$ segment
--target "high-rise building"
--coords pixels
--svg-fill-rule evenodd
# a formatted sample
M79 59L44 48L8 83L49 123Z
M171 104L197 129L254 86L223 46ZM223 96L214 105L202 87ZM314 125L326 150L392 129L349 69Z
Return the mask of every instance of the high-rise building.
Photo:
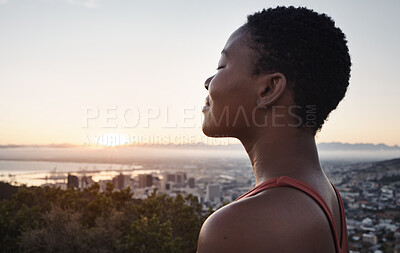
M153 178L151 174L139 174L139 188L143 188L152 186L153 184Z
M166 182L174 182L175 184L176 180L176 174L167 173L166 176Z
M180 185L183 185L186 181L187 177L185 172L177 172L176 175L176 183Z
M166 181L167 182L171 182L175 183L179 185L183 185L186 181L187 180L187 176L185 172L178 172L176 173L168 173L165 175Z
M119 189L120 190L124 188L125 184L124 185L125 180L125 176L121 173L119 175L115 176L112 180L113 186L114 184L115 189Z
M67 182L67 186L68 188L72 187L73 188L78 188L79 186L79 178L76 176L69 174L68 173Z
M195 178L194 177L190 177L189 179L188 177L188 184L189 188L195 188Z
M211 202L217 200L220 196L220 186L218 185L207 185L206 192L206 200Z

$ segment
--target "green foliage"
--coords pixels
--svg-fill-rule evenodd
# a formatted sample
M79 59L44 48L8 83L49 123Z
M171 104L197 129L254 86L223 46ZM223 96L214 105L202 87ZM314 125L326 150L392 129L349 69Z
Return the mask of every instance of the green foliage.
M170 221L172 228L172 235L175 237L180 237L182 240L182 246L185 250L184 252L196 252L196 243L200 229L205 217L202 214L202 206L198 201L197 197L190 195L184 197L178 194L175 199L164 194L159 195L154 191L142 204L138 206L138 214L147 218L150 219L155 215L159 218L162 223Z
M128 234L126 238L126 246L125 250L128 252L134 252L143 253L154 252L177 253L184 252L181 247L181 237L173 237L173 229L170 220L163 222L158 218L156 214L153 215L150 219L146 217L142 216L138 220L134 221Z
M0 201L0 252L144 252L174 252L178 253L195 252L198 234L205 217L202 211L202 207L197 198L191 195L185 197L178 195L175 199L164 194L160 195L155 190L146 200L134 200L129 188L119 191L114 190L113 185L109 184L104 192L100 192L99 184L94 184L89 188L82 190L72 188L65 190L47 187L20 187L11 199L4 199Z

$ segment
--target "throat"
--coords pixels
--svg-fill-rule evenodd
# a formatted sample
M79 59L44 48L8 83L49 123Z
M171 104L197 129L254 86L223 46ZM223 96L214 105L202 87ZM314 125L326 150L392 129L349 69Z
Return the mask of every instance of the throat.
M264 139L262 138L251 144L242 142L247 152L251 162L256 182L256 185L269 179L284 176L292 177L300 180L311 176L324 175L319 160L318 153L314 137L307 135L303 135L299 136L286 136Z

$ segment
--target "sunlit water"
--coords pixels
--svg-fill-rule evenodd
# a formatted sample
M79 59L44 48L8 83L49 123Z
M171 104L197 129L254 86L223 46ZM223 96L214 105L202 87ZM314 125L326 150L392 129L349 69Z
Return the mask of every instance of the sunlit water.
M9 182L15 184L40 185L47 183L61 183L66 181L68 173L72 173L79 176L92 176L93 181L105 180L109 180L120 173L134 177L142 173L160 173L159 167L151 165L157 164L185 162L192 163L202 161L205 166L213 159L217 159L221 158L230 160L235 159L248 160L248 157L243 148L228 149L207 147L197 148L172 148L135 147L131 148L103 149L65 148L4 148L0 149L0 181ZM394 151L319 151L320 158L321 162L344 161L352 163L359 162L369 162L396 158L400 158L400 151L396 150Z
M0 160L0 181L9 182L14 184L41 185L47 183L57 183L66 182L67 174L71 173L82 176L84 175L91 176L94 181L105 180L109 180L120 173L134 177L142 173L159 173L159 170L144 170L142 165L137 165L110 164L104 163L82 163L60 162L32 161L8 161Z

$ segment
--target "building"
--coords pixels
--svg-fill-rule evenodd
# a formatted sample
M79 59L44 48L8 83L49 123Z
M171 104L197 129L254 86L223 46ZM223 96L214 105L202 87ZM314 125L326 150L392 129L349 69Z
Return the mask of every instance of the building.
M162 180L161 185L161 192L167 192L167 193L171 191L173 187L173 183L169 182L165 182L165 180Z
M175 184L176 180L176 174L167 173L165 177L166 178L166 182L174 182Z
M218 185L212 185L208 184L206 190L206 201L208 201L212 202L218 200L220 197L220 186Z
M365 242L372 244L375 244L373 245L377 244L377 236L374 234L362 234L362 240Z
M83 189L90 187L93 183L94 185L94 182L92 178L92 176L85 176L85 175L81 178L80 183L80 188Z
M139 174L139 188L143 188L152 186L153 184L153 178L151 174Z
M99 180L98 185L99 183L100 191L100 192L104 192L107 188L107 184L109 183L113 183L112 182L111 180Z
M119 175L115 176L112 180L113 186L114 184L115 189L119 189L120 190L124 188L125 186L124 182L125 180L124 176L121 172Z
M175 173L168 173L165 175L166 181L167 182L172 182L177 184L178 185L184 185L187 179L187 176L185 172L179 172Z
M182 185L186 182L187 178L187 177L185 172L179 172L177 173L176 174L176 182L178 185Z
M195 178L191 177L189 178L188 179L188 184L189 188L195 188Z
M76 176L69 174L68 173L67 182L67 188L78 188L79 186L79 178Z

